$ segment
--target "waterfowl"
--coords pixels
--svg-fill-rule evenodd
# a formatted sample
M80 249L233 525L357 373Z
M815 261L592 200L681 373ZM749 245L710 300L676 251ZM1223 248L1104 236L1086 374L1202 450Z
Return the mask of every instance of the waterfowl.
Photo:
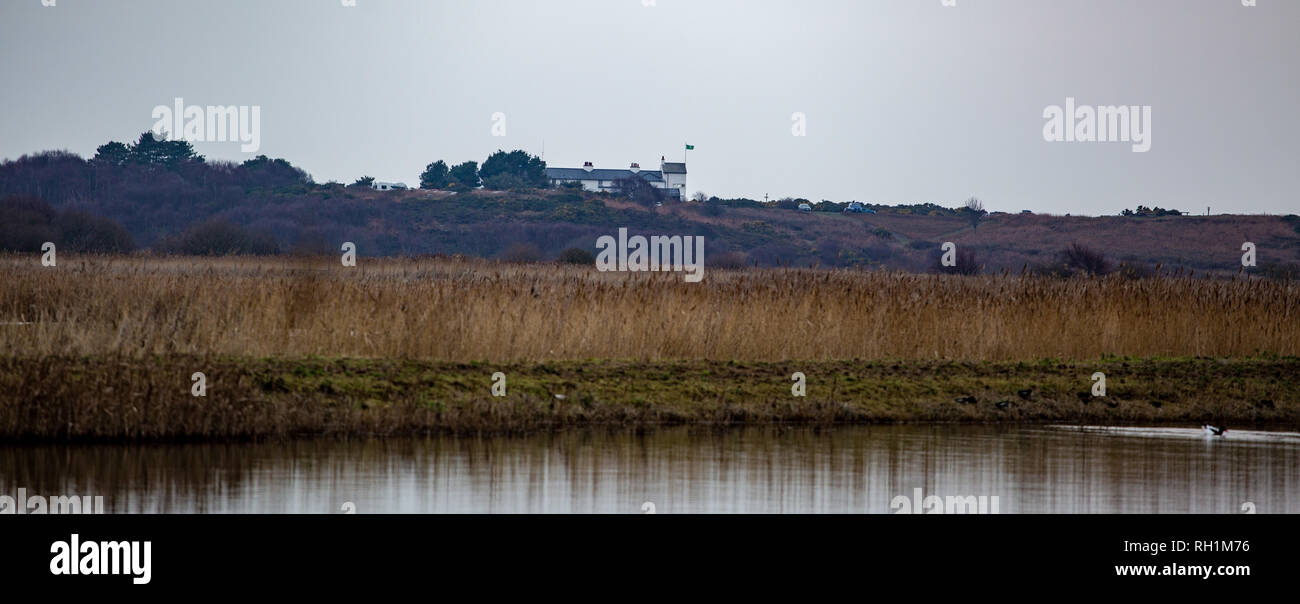
M955 399L958 403L966 405L973 405L978 403L978 398L971 396L966 396Z
M1000 410L1005 411L1011 406L1011 402L1006 400L998 402L995 406Z
M1208 425L1204 425L1203 428L1207 436L1216 436L1223 437L1228 431L1227 427L1220 428Z
M1019 390L1017 393L1022 399L1027 401L1031 399L1033 392L1033 388L1029 389Z

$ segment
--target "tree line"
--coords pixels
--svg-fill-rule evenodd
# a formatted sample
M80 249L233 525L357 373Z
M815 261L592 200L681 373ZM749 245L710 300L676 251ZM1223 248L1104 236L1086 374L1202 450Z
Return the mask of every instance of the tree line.
M549 181L545 174L546 163L538 157L521 150L505 151L499 150L487 158L481 165L476 161L466 161L453 166L440 159L429 164L421 174L419 188L425 190L454 190L459 191L472 190L481 187L491 190L511 190L548 187ZM374 182L374 177L364 176L351 183L353 187L370 187Z

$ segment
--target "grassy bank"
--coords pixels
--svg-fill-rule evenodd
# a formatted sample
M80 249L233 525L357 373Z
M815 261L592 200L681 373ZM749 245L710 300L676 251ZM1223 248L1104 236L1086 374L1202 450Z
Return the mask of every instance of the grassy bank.
M934 422L982 422L1198 425L1202 422L1293 428L1300 426L1300 358L1102 360L1090 362L1020 362L828 361L792 363L559 361L540 363L470 364L429 361L345 360L167 356L146 359L73 357L24 358L0 356L0 439L115 440L272 438L317 435L387 435L429 433L518 432L576 426L650 426L686 423L716 425L771 423L827 425L853 423ZM1096 399L1089 394L1093 372L1108 375L1108 397ZM207 397L191 397L191 375L198 370L207 374ZM807 398L791 396L792 373L807 374ZM506 374L506 397L491 396L492 373Z

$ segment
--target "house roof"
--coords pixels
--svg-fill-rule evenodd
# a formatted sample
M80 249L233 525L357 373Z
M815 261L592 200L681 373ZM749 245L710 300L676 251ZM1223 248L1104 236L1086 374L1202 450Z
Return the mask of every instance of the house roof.
M638 176L650 182L663 181L662 174L658 171L642 170L636 173L626 169L595 169L589 172L581 168L549 168L545 170L547 178L558 180L607 180L611 181Z
M686 163L668 163L666 162L662 164L662 171L666 174L687 174Z

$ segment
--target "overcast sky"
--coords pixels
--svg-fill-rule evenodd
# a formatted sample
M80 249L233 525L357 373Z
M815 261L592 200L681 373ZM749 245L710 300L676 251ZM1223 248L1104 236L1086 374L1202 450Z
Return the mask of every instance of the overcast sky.
M957 0L952 8L937 0L358 0L352 8L340 0L55 0L0 0L0 159L46 149L66 149L88 157L106 140L128 141L154 125L153 109L183 97L185 104L260 106L261 154L287 158L322 182L370 176L415 184L423 167L435 159L480 161L497 148L544 152L550 166L657 167L660 156L679 161L690 143L688 191L728 197L797 197L891 203L934 202L954 207L973 194L993 210L1109 215L1141 203L1201 213L1300 213L1300 1L1265 0L1246 8L1240 0ZM1138 154L1128 142L1046 142L1044 110L1069 98L1084 106L1151 106L1150 151ZM195 144L209 159L247 160L238 142ZM806 115L806 136L794 136L794 113ZM493 136L494 113L504 113L505 137Z

